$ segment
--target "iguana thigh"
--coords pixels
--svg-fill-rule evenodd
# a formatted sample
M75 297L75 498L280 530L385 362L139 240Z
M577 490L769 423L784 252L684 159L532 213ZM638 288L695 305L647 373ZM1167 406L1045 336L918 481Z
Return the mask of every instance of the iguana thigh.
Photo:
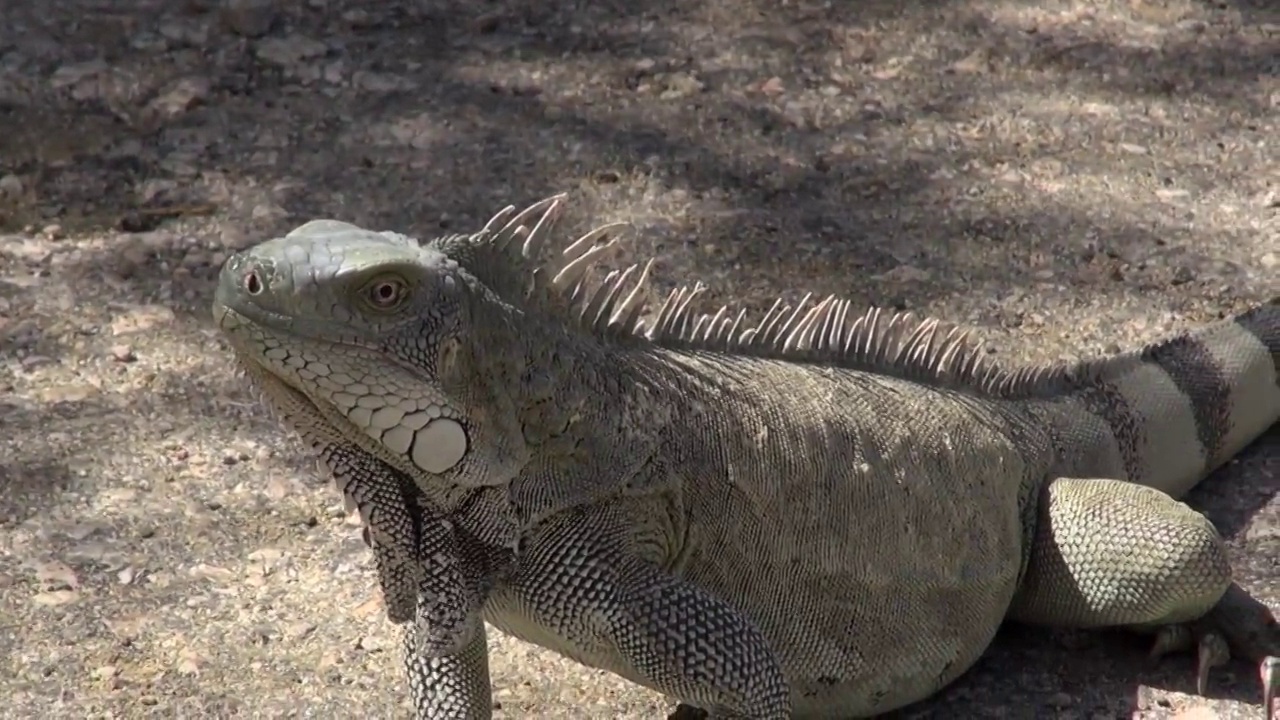
M1190 621L1201 617L1217 603L1231 583L1231 571L1224 543L1207 518L1164 493L1142 485L1111 479L1058 478L1046 485L1039 502L1038 521L1028 568L1009 613L1012 619L1036 624L1082 628L1108 626L1151 628Z

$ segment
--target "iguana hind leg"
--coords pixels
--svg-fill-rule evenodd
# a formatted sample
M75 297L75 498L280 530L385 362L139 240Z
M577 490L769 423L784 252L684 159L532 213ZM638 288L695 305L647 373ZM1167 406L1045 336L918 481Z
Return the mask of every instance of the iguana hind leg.
M1262 663L1275 642L1261 637L1247 643L1244 636L1256 632L1235 612L1225 610L1225 604L1239 599L1227 589L1232 587L1230 565L1224 544L1209 519L1168 495L1149 487L1112 479L1058 478L1048 484L1040 500L1037 526L1027 570L1008 617L1032 624L1078 628L1118 626L1157 634L1153 654L1198 646L1198 686L1203 693L1208 669L1227 660L1228 648Z

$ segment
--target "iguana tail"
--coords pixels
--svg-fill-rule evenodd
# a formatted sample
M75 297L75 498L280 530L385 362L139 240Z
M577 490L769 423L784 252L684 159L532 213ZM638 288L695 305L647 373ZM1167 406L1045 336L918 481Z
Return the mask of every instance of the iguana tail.
M1075 477L1123 477L1178 497L1280 420L1280 301L1280 296L1234 317L1142 348L1135 352L1085 362L1047 372L1032 373L1022 387L1033 410L1053 429L1060 454L1059 475Z

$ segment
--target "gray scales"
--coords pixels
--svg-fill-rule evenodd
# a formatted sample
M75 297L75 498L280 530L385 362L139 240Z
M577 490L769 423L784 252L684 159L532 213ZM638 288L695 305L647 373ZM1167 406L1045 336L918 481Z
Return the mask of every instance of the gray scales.
M1234 583L1222 540L1208 519L1176 500L1280 419L1280 297L1232 318L1133 352L1067 365L1001 368L958 326L889 311L856 312L838 297L776 305L757 321L727 309L701 315L693 309L701 286L677 289L658 307L645 306L651 263L598 273L624 225L604 226L560 248L547 247L564 199L558 195L519 211L504 208L479 233L419 240L320 219L232 256L221 271L213 315L265 402L321 456L343 495L362 515L391 622L403 624L406 671L417 718L489 718L492 711L485 624L667 695L686 713L722 718L849 718L880 714L930 696L973 666L1005 619L1068 628L1126 627L1153 635L1155 653L1195 650L1202 694L1211 668L1233 655L1258 663L1268 715L1280 668L1280 632L1269 610Z

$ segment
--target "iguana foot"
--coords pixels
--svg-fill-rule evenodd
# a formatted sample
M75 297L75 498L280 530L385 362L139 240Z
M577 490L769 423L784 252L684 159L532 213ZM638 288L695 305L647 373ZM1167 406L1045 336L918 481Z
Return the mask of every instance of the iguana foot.
M1207 695L1208 680L1209 674L1212 668L1225 664L1232 658L1226 641L1222 636L1212 633L1207 633L1199 637L1197 645L1197 693L1202 696Z
M1159 658L1169 653L1189 649L1195 645L1197 653L1197 693L1203 696L1207 694L1207 689L1209 674L1212 668L1225 664L1230 660L1231 656L1228 644L1225 638L1215 632L1209 631L1198 632L1188 625L1171 625L1161 627L1157 632L1150 654L1151 658Z
M1201 638L1201 666L1206 651L1203 646L1205 636L1212 635L1225 642L1232 657L1256 662L1263 690L1264 718L1271 719L1280 683L1280 626L1271 610L1264 604L1251 596L1237 584L1233 583L1219 601L1206 615L1191 623L1189 631L1172 631L1176 633L1189 632L1187 636ZM1178 637L1170 636L1165 642L1186 642ZM1220 649L1212 648L1208 652L1217 653Z

